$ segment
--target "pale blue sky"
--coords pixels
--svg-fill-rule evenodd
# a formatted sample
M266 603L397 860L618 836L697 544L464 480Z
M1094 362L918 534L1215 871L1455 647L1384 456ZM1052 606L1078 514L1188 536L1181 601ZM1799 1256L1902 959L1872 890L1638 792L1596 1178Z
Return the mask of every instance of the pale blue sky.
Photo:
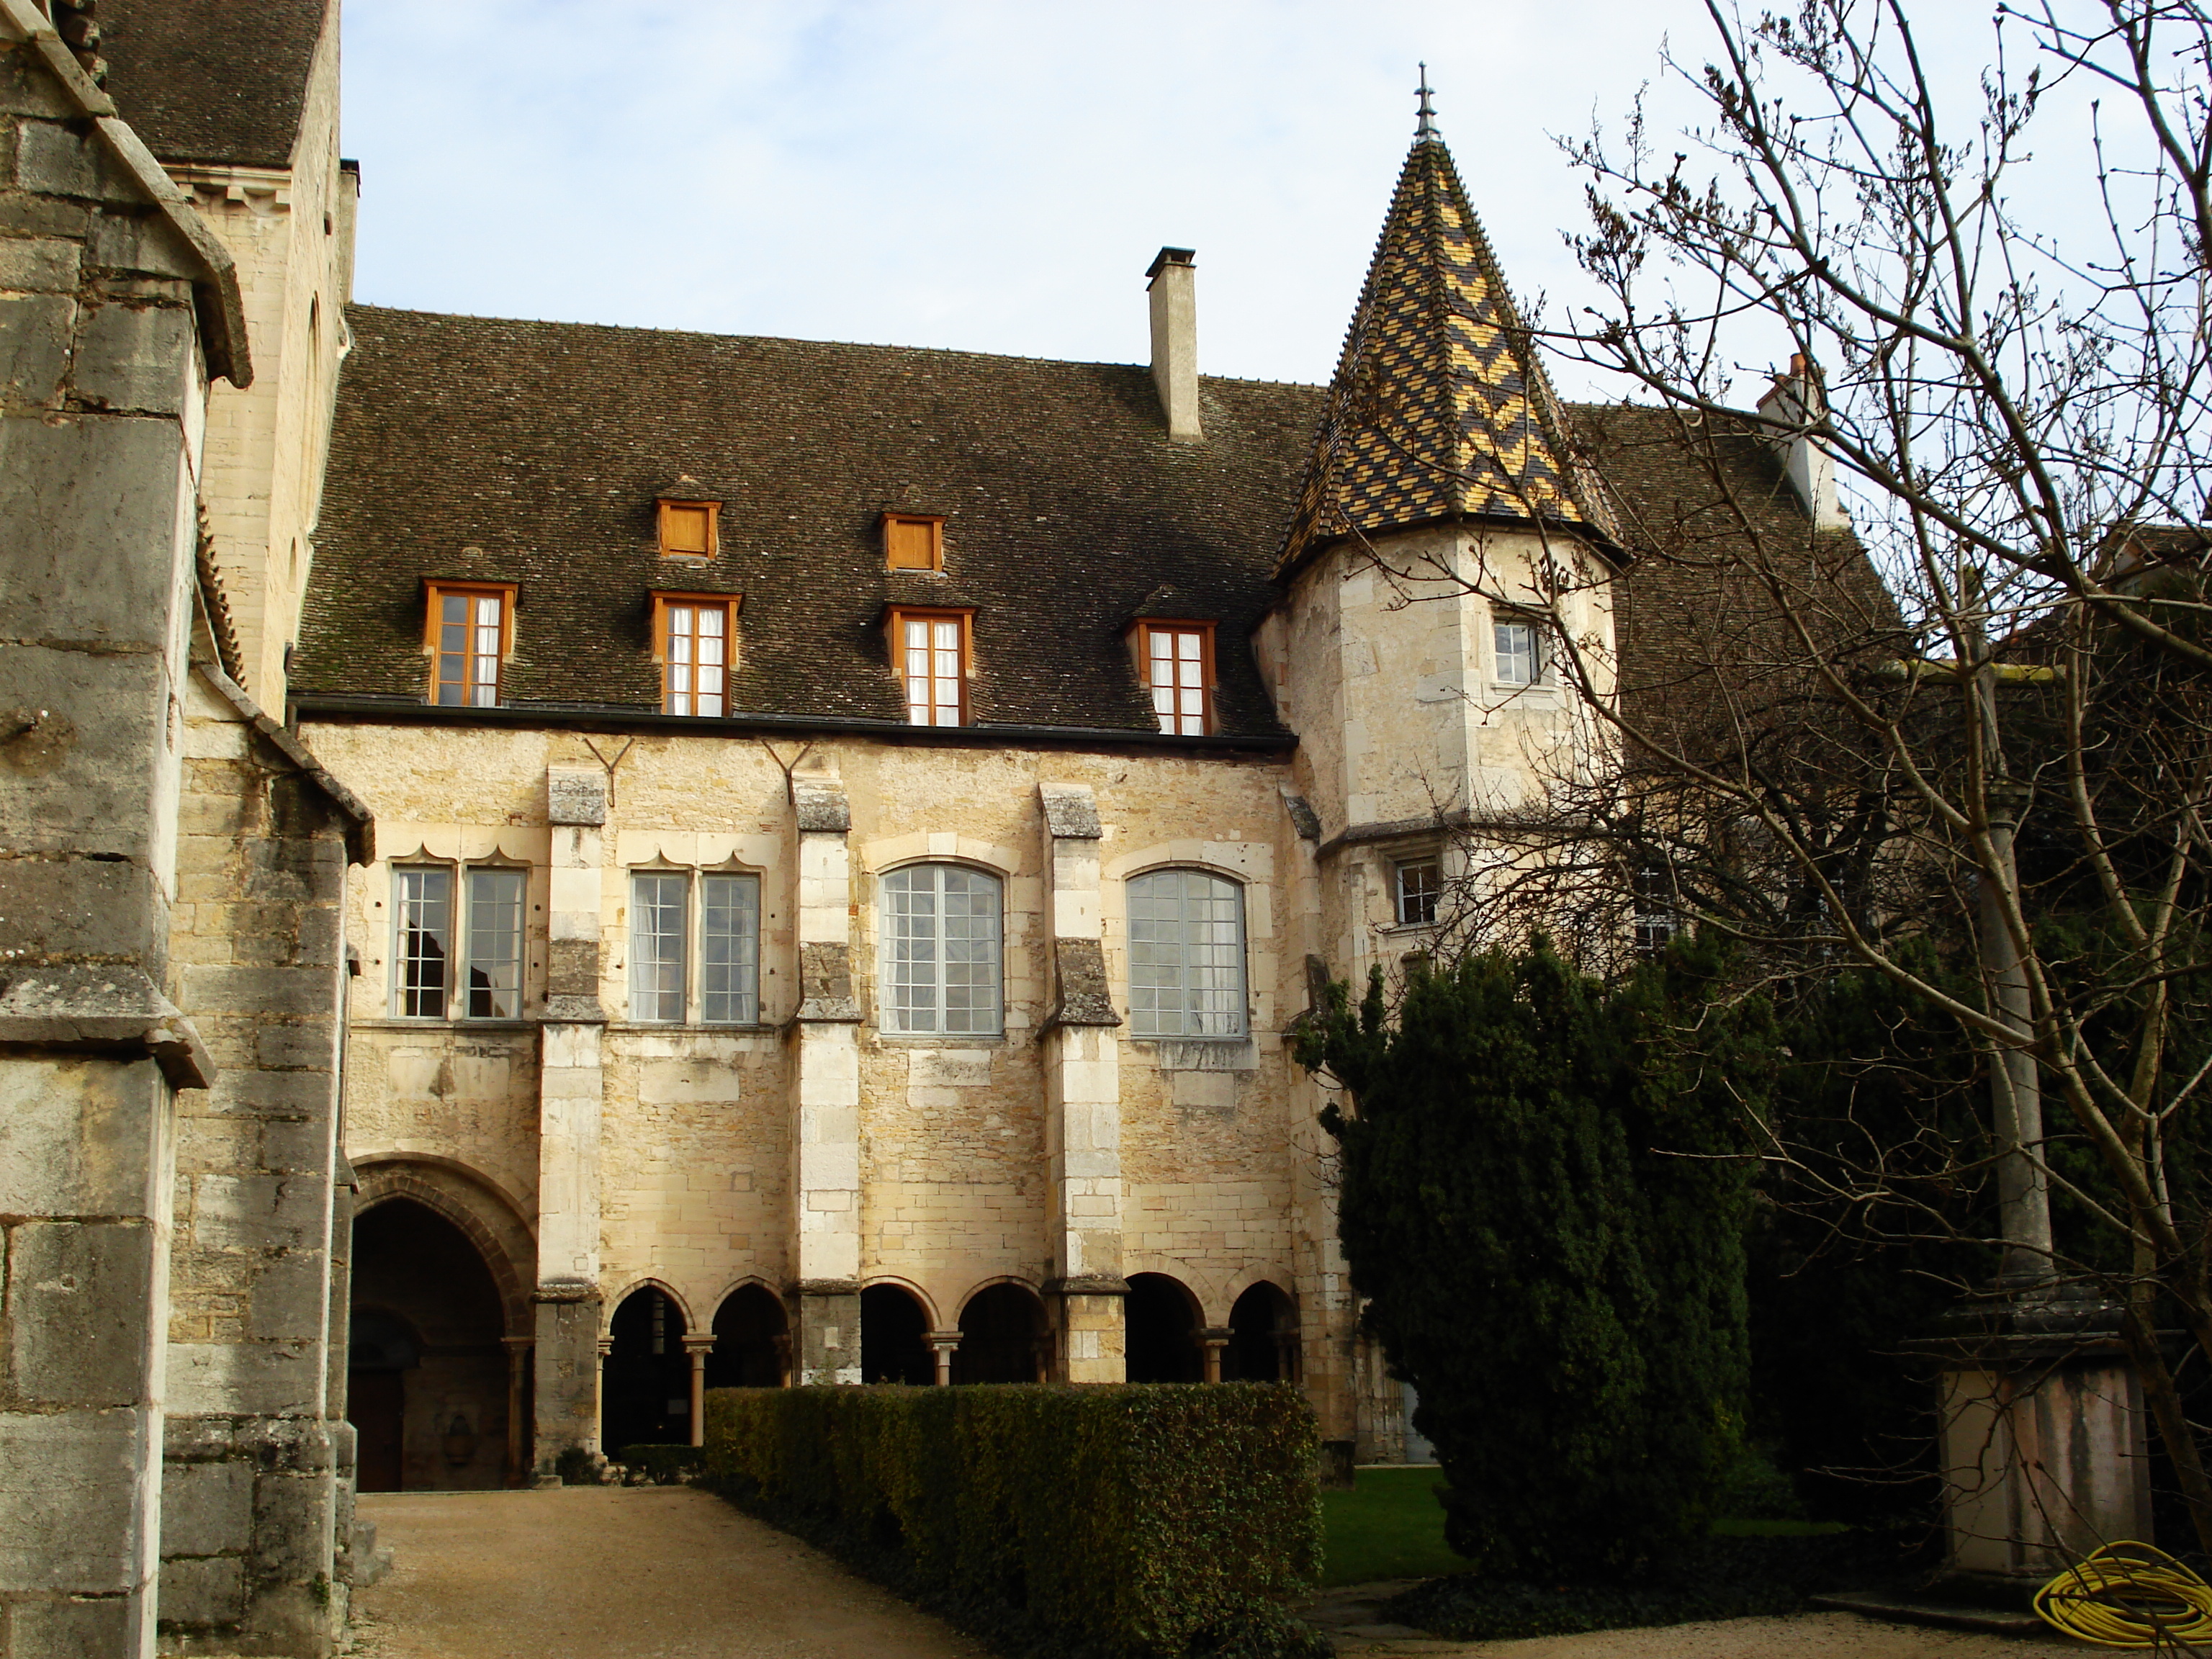
M1583 222L1582 187L1547 134L1585 131L1595 115L1617 126L1671 31L1678 54L1702 53L1710 27L1697 0L1128 0L1084 4L941 0L346 0L344 151L364 167L356 298L375 303L489 314L957 348L1056 358L1135 362L1147 356L1143 270L1164 242L1198 249L1200 361L1206 373L1310 381L1327 378L1413 128L1416 60L1427 58L1443 129L1516 289L1572 304L1579 282L1560 234ZM1939 0L1962 68L1988 39L1984 6ZM1602 391L1564 374L1570 396Z

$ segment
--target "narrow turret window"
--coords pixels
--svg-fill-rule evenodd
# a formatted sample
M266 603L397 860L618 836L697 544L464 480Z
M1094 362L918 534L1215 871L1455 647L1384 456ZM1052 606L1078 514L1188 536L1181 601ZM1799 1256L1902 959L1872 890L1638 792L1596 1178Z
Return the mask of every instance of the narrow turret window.
M1493 624L1497 679L1500 684L1522 686L1540 684L1545 676L1541 640L1536 623L1528 619L1498 619Z

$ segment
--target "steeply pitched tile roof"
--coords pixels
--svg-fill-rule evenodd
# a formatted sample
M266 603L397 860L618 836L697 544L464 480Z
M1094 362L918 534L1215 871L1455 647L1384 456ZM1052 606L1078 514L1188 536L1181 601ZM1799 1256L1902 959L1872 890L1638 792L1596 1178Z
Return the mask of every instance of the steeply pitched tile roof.
M1557 401L1526 337L1505 283L1447 149L1424 122L1401 172L1332 384L1281 559L1287 570L1320 544L1346 533L1378 534L1429 522L1468 517L1554 522L1613 538L1609 514L1592 481L1580 475L1561 434Z
M279 168L289 166L298 132L312 61L330 0L100 0L100 52L109 65L105 85L123 115L157 158L164 161Z
M974 607L976 722L1158 731L1122 636L1128 620L1164 585L1188 617L1218 618L1224 640L1241 640L1275 597L1268 575L1317 410L1315 388L1214 379L1201 381L1205 442L1171 443L1146 369L928 350L453 317L356 307L338 402L312 586L291 683L298 692L422 696L422 579L470 578L518 583L517 632L503 691L509 701L659 708L659 672L650 657L650 590L744 592L731 706L736 713L904 720L880 625L886 604ZM681 473L722 505L720 557L705 563L662 561L656 551L655 496ZM878 515L889 509L945 514L943 574L884 571ZM1217 707L1225 732L1258 736L1281 731L1247 650L1222 651Z

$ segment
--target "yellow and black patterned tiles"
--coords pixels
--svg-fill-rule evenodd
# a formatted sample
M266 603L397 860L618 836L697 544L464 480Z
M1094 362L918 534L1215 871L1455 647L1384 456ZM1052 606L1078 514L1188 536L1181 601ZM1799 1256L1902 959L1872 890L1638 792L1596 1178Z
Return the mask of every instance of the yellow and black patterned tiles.
M1348 533L1372 534L1455 516L1542 520L1607 535L1610 523L1564 465L1559 439L1547 413L1557 404L1526 340L1504 283L1443 143L1418 138L1401 173L1340 362L1281 559L1286 568L1322 542Z

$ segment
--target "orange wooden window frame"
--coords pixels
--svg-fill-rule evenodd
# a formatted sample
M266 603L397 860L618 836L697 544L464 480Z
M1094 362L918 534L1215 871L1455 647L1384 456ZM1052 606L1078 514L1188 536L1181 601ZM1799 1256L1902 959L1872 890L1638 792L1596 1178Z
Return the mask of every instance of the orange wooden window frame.
M1218 730L1216 707L1217 672L1216 640L1217 623L1212 620L1144 618L1133 629L1139 678L1149 694L1156 689L1152 675L1152 638L1154 633L1200 635L1201 639L1200 672L1202 694L1201 735L1211 735Z
M512 656L517 592L515 584L424 580L424 629L422 650L429 666L428 702L438 704L441 685L438 672L440 619L443 599L448 597L497 597L501 602L501 639L494 687L494 707L499 702L504 690L504 664ZM465 694L469 684L463 682Z
M661 557L694 560L712 559L719 555L719 501L661 499L659 503L658 533L659 550ZM706 528L705 550L676 549L672 546L670 531L672 513L679 511L704 513Z
M742 594L672 592L653 590L653 659L660 668L660 687L662 712L668 712L667 609L670 605L719 606L725 610L723 700L726 715L729 711L731 680L737 665L737 625L743 602Z
M939 571L943 570L943 516L938 515L884 512L879 520L886 570ZM894 555L894 530L908 528L921 529L927 533L927 563L901 562Z
M957 725L965 726L972 722L972 699L970 683L973 674L973 611L935 608L892 607L886 616L886 640L893 676L901 695L901 704L911 719L911 705L907 697L903 635L905 623L910 621L933 622L957 621L959 624L959 671L957 679L960 698Z

